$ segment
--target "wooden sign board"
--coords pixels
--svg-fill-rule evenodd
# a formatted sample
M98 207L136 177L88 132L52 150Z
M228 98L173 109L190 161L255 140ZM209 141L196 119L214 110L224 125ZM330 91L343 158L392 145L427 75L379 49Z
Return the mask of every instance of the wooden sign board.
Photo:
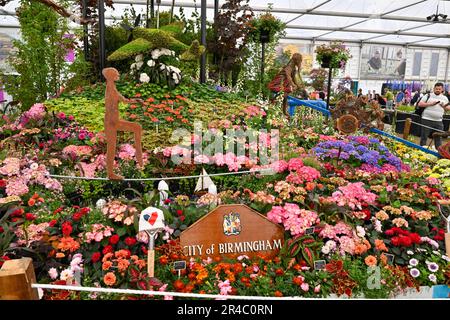
M187 257L202 257L202 258L219 256L223 257L234 258L245 254L251 258L261 254L269 258L277 256L284 243L284 231L283 227L270 221L264 216L245 205L222 205L217 207L180 234L180 242L184 252Z

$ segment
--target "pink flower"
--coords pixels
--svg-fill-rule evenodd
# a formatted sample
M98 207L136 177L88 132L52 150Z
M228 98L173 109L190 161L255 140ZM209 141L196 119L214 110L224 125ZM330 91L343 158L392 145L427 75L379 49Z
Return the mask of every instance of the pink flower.
M286 161L282 160L278 161L277 161L271 164L270 163L270 168L276 172L279 173L284 172L288 167L288 163Z
M309 284L305 282L301 284L301 289L306 292L309 290Z
M52 280L53 280L57 279L58 275L58 270L57 272L56 268L50 268L48 272L49 275Z
M61 112L59 113L58 113L57 117L61 119L65 119L66 117L65 113Z
M314 288L314 293L319 293L320 291L320 286L321 288L320 284L318 285Z
M298 170L302 167L303 167L303 163L301 159L299 158L291 158L288 163L288 167L289 171Z
M120 159L125 160L133 160L134 157L136 152L134 147L129 144L125 144L120 147L119 153L118 155Z
M232 286L231 288L230 281L228 280L224 281L220 281L218 282L218 286L220 290L220 295L228 295L232 290Z

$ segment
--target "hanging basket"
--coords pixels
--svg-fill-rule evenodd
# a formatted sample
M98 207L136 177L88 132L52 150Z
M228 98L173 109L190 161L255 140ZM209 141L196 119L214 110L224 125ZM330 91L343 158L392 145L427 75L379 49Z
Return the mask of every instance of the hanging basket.
M270 42L270 31L269 31L265 29L261 29L260 32L260 42L262 43L266 43Z
M323 68L329 68L330 66L330 65L332 58L331 56L324 56L322 57L321 66Z

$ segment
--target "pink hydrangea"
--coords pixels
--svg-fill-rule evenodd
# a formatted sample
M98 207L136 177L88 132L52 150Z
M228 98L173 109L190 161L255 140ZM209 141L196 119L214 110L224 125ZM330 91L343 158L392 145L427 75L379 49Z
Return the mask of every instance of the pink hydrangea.
M306 229L320 221L316 212L302 209L301 210L297 204L286 203L284 207L274 206L271 211L269 211L267 215L268 219L276 223L281 223L284 225L285 229L290 231L292 235L296 235L304 233Z
M14 178L8 179L8 181L6 187L6 194L9 196L20 196L28 193L29 189L27 185L27 181L25 180L21 177L16 177Z
M83 174L84 177L88 177L91 178L95 177L96 170L97 168L97 164L95 163L89 163L89 164L82 162L80 162L79 165Z
M65 147L62 151L63 155L67 157L72 157L70 158L75 159L77 157L85 156L90 155L92 151L92 147L84 145L83 146L71 145L70 145Z
M280 206L273 206L271 210L267 213L267 218L271 221L275 223L282 223L284 215L285 215L285 210Z
M120 147L118 155L119 159L126 160L133 160L136 152L135 148L131 145L129 144L124 144Z
M20 172L20 159L16 158L7 158L2 163L3 165L0 169L0 174L8 176L18 175Z
M288 167L288 163L287 162L283 160L278 160L280 161L273 162L270 166L271 169L278 173L284 172Z
M377 199L377 195L372 193L368 191L363 187L364 183L362 182L357 182L355 183L350 183L345 186L339 187L339 191L333 192L331 199L329 196L328 200L334 202L339 206L348 206L354 210L357 208L360 210L362 209L362 203L372 204Z
M26 124L29 120L40 120L44 117L46 112L45 109L44 105L40 103L37 103L32 106L28 111L24 112L21 119L21 123L22 125Z
M303 161L299 158L291 158L288 163L288 167L289 171L298 170L303 167Z

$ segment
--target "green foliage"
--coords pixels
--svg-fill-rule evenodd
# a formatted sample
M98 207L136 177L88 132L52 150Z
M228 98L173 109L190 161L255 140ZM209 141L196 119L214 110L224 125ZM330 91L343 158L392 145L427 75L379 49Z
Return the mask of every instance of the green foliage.
M205 47L199 44L198 40L194 40L188 50L183 53L180 58L184 61L197 61L201 55L205 52Z
M61 98L49 100L45 103L48 111L57 113L58 112L63 112L67 115L73 115L78 122L90 130L99 131L103 130L104 124L104 100L90 100L86 98L80 97L75 99L65 98ZM119 104L119 110L121 115L123 116L127 106L123 104Z
M160 29L154 29L136 28L133 32L134 38L142 38L150 42L152 46L151 49L158 48L167 48L173 50L177 53L180 53L188 49L188 46L173 37L170 32L165 31Z
M21 32L21 40L14 40L13 43L18 52L9 58L9 63L19 76L11 75L3 76L2 81L5 85L6 91L12 95L14 100L20 101L22 105L22 109L25 110L35 103L46 100L50 96L55 95L63 84L65 76L65 59L66 51L71 44L70 38L63 37L69 32L67 21L47 6L35 1L22 0L17 11Z
M138 54L147 52L153 47L152 43L142 38L137 39L132 41L121 47L108 56L108 61L117 61L127 59L133 57Z
M184 23L180 21L178 21L167 25L161 26L160 29L169 33L174 37L178 39L178 37L182 34L184 27Z
M257 43L261 43L261 35L267 35L268 37L267 42L272 42L276 40L276 36L281 36L286 26L286 24L272 15L270 12L272 6L269 6L269 10L257 17L251 20L250 25L252 29L249 34L249 40Z
M84 60L84 56L81 52L77 52L75 61L69 66L69 72L74 75L67 80L65 90L71 91L80 87L86 86L90 84L92 80L92 64Z

